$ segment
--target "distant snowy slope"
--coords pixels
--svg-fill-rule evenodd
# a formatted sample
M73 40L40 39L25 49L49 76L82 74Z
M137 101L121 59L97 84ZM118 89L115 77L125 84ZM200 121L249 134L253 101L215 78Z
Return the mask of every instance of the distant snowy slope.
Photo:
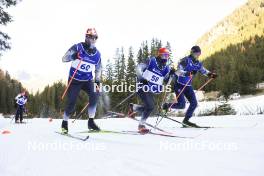
M260 114L261 112L264 113L264 95L260 95L262 96L255 96L233 100L228 101L228 105L229 103L235 110L238 116L239 115L249 115ZM199 114L209 111L223 103L221 103L217 101L210 101L206 102L206 101L204 102L200 102L199 101L198 106L195 112L196 115ZM187 105L186 110L188 107Z

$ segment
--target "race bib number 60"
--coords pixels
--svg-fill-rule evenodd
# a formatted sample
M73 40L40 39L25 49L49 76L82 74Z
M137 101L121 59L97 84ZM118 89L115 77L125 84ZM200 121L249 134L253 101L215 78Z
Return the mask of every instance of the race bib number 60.
M95 65L93 64L91 64L87 62L82 61L80 66L79 66L78 70L84 72L94 72L95 68ZM77 68L80 61L78 60L76 60L72 62L72 67L76 69Z
M91 67L91 66L86 64L82 64L80 67L80 69L88 72Z

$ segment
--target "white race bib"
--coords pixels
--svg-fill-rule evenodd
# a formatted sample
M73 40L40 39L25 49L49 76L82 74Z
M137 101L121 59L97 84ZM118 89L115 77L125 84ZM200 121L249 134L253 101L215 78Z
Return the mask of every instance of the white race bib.
M88 63L88 62L83 61L82 60L80 65L78 69L80 71L84 72L88 73L86 72L90 72L94 73L95 69L95 65L93 64ZM76 69L77 69L78 66L80 62L80 60L77 59L73 61L71 66Z
M142 77L143 75L143 79L144 78L150 82L154 84L161 85L163 84L164 77L163 77L148 70L146 70L145 72L144 70Z

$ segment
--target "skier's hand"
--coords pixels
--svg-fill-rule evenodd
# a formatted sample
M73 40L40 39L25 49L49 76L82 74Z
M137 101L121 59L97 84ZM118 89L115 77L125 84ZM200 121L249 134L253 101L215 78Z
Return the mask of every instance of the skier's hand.
M194 74L194 72L192 71L188 71L190 72L187 72L183 75L186 76L190 76Z
M96 80L95 82L96 86L96 91L99 92L100 88L100 81Z
M79 58L79 53L77 52L73 54L71 58L73 59L71 60L75 60Z
M206 75L209 75L207 76L214 79L217 78L218 75L214 72L210 72Z
M144 85L148 85L148 80L147 80L143 78L140 82Z
M81 60L79 59L81 59L80 52L75 52L73 53L71 59L72 57L72 61L76 60L77 59Z
M169 73L169 75L173 75L176 71L176 69L172 67Z

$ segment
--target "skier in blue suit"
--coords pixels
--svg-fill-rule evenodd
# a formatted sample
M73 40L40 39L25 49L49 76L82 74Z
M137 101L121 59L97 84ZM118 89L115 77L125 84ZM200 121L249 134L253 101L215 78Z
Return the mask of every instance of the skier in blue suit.
M23 91L23 92L17 95L15 99L17 109L16 112L15 119L15 123L18 123L18 120L20 120L20 123L23 123L23 113L25 110L25 104L26 104L28 100L28 96L26 95L26 91Z
M155 107L154 95L157 94L161 93L164 89L163 88L163 83L167 83L171 73L171 70L167 63L169 56L169 50L166 48L161 48L160 47L159 52L157 57L152 57L146 60L146 62L138 64L137 68L136 69L137 79L140 84L137 94L142 101L143 103L143 107L142 105L130 104L129 109L129 113L128 113L130 117L134 117L135 112L143 113L139 124L138 127L139 132L143 134L149 132L149 129L145 127L145 123L147 119Z
M198 127L196 124L189 121L193 114L193 113L197 106L197 100L192 85L192 80L195 75L199 72L202 74L211 78L216 78L217 74L213 72L208 71L198 59L201 54L201 50L199 46L193 46L191 49L190 55L182 59L178 65L178 68L176 72L175 79L175 84L174 89L176 96L180 95L177 100L177 103L164 103L163 105L163 109L168 112L169 107L176 109L184 109L185 107L186 102L185 101L185 97L186 97L190 104L185 115L183 122L187 126Z
M100 85L101 68L101 55L95 46L95 44L98 38L97 31L93 28L88 28L86 32L85 38L85 42L83 42L73 45L66 53L62 59L63 62L72 62L69 74L69 81L73 76L73 79L69 87L67 94L68 97L61 127L62 127L62 133L68 133L68 120L71 114L73 113L75 104L80 90L84 90L88 94L89 98L88 113L89 117L88 122L88 129L93 130L99 131L101 129L94 123L94 117L95 117L98 98L98 93L95 84L98 86ZM74 74L76 70L76 74Z

